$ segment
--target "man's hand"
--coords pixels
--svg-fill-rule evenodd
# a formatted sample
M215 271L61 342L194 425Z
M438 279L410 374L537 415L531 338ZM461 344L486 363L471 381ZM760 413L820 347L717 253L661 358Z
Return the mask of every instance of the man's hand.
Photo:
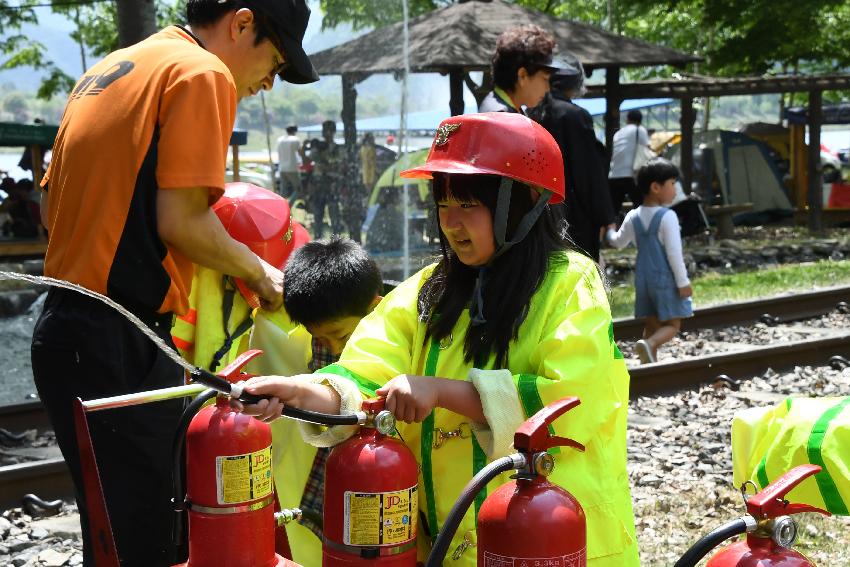
M257 294L260 300L260 304L263 309L269 311L275 311L281 307L283 302L283 273L260 258L263 269L262 277L252 281L245 281L246 286Z
M692 288L689 284L688 286L678 288L680 298L687 298L692 296L693 294Z
M439 396L439 379L433 377L403 374L392 379L375 392L378 397L386 397L386 408L399 420L407 423L422 422L438 404Z

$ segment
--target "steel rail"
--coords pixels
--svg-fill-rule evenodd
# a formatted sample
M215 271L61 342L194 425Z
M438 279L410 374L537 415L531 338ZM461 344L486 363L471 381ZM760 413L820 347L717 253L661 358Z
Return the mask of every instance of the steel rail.
M783 370L803 365L826 365L832 356L850 354L850 332L824 338L806 339L777 345L759 346L745 350L721 353L675 361L648 364L630 368L629 372L631 377L630 398L647 395L673 392L695 387L702 383L714 381L722 373L733 379L742 380L761 375L769 369Z
M805 292L753 301L732 303L695 310L693 317L682 320L682 331L710 328L718 328L738 324L746 324L758 321L762 315L768 314L784 322L820 316L830 312L842 301L850 303L850 286L840 286L812 292ZM628 340L641 338L644 324L644 318L622 318L614 320L614 335L617 340Z
M0 510L4 510L14 507L20 507L24 495L32 493L45 500L62 499L69 499L73 497L74 491L69 470L62 457L22 463L0 467Z

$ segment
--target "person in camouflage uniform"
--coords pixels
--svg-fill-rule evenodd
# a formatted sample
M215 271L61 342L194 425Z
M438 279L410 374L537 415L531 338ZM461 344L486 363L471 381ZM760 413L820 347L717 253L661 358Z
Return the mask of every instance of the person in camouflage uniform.
M314 164L313 177L308 197L308 209L313 215L312 237L318 240L324 236L324 220L326 208L330 217L332 234L340 234L342 229L342 223L339 199L344 182L344 149L333 141L337 126L331 119L323 122L322 129L323 141L311 151Z
M368 191L362 180L360 169L359 156L356 150L349 155L343 147L340 152L346 157L343 164L345 174L341 191L341 203L343 220L348 230L350 238L356 242L361 244L361 231L366 215L366 201L368 197Z

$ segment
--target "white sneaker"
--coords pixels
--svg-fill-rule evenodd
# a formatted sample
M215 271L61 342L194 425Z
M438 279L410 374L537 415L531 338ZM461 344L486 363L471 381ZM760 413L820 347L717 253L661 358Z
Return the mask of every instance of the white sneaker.
M635 350L642 364L654 363L657 361L653 355L651 346L647 342L646 340L640 339L635 344Z

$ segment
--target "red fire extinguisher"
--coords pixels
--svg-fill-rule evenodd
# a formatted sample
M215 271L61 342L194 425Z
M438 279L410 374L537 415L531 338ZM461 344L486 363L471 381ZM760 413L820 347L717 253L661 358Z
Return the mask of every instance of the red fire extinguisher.
M327 460L324 492L323 567L359 566L382 567L416 567L416 536L418 512L418 465L411 451L399 440L389 436L395 429L395 420L392 414L384 409L385 399L364 400L362 408L368 417L356 435L333 448Z
M549 425L564 413L580 404L579 398L571 397L556 401L542 409L520 426L514 437L514 447L520 452L492 462L478 473L467 485L445 521L427 561L426 567L441 567L452 539L462 518L480 490L491 480L503 472L517 470L514 480L501 486L486 499L479 511L477 529L478 567L501 565L557 565L567 567L584 567L586 563L586 524L584 511L578 501L566 490L547 481L546 477L554 470L555 461L547 449L558 446L568 446L583 451L585 446L570 439L550 435Z
M297 565L275 554L275 518L271 463L271 432L268 424L231 410L228 397L211 389L196 398L184 414L184 421L191 419L185 434L186 489L184 501L181 480L176 480L175 497L179 509L187 509L189 518L189 558L183 567L280 567ZM217 375L232 383L250 376L240 372L242 367L262 351L245 352ZM298 511L283 511L276 517L290 520L297 517ZM206 401L216 398L215 404L203 407ZM181 479L178 466L175 471L175 479ZM182 427L178 427L178 436L182 437ZM177 458L183 452L176 447Z
M719 527L692 546L673 567L693 567L715 547L730 537L746 533L746 539L723 548L707 562L706 567L814 567L813 563L802 554L790 548L796 539L797 527L790 515L803 512L816 512L829 516L829 512L804 504L793 504L784 499L785 495L805 479L821 471L821 467L809 464L796 467L753 496L746 499L747 515Z

